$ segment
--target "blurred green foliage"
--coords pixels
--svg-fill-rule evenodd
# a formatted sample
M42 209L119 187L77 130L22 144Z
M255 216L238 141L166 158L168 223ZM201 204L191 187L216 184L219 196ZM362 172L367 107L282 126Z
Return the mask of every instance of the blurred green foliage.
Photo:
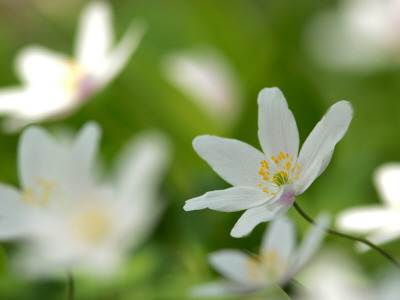
M174 145L173 163L161 191L161 196L170 203L153 236L139 249L133 251L119 277L108 283L94 282L86 278L76 278L76 299L185 299L190 287L218 277L207 264L206 253L223 248L237 248L256 252L265 226L260 224L250 236L242 239L230 238L229 233L240 213L223 213L207 210L184 212L182 208L184 201L209 191L228 187L193 150L191 144L194 137L201 134L212 134L236 138L258 147L257 128L257 94L264 87L277 86L282 90L296 118L302 142L330 105L342 99L351 100L355 113L349 131L337 146L331 164L323 175L297 200L312 217L323 211L328 211L334 216L337 212L355 205L380 202L370 177L373 171L380 163L400 160L400 100L400 73L396 71L357 75L340 72L332 73L315 64L303 51L303 30L310 18L327 7L337 5L334 1L305 0L257 1L223 0L176 1L110 0L114 10L115 28L119 38L133 18L142 18L148 23L148 29L139 48L118 78L77 112L66 119L41 124L52 132L69 126L76 131L88 120L96 120L103 128L101 151L104 161L108 164L132 135L146 128L159 128L169 135ZM245 101L240 118L233 128L224 131L192 102L166 81L161 71L162 60L169 53L205 45L216 48L228 58L239 74L244 90ZM58 51L72 54L77 18L86 1L21 0L17 1L2 0L0 4L0 87L20 84L14 74L12 61L17 51L27 44L39 44ZM0 299L65 299L67 290L63 279L51 281L30 281L16 277L9 268L4 272L5 262L1 251L0 260ZM10 135L0 133L0 181L18 185L16 158L18 134ZM377 253L355 254L352 243L328 236L325 245L338 244L364 265L365 270L372 274L383 268L393 267ZM309 225L292 210L288 214L294 218L301 235ZM384 247L393 254L399 253L400 241L395 241ZM6 244L7 256L13 257L14 245Z

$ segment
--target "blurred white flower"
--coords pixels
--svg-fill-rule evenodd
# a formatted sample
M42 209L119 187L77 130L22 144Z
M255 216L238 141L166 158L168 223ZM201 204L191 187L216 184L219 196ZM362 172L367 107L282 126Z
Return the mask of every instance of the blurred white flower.
M144 32L144 25L138 22L132 24L117 45L113 47L113 32L111 26L111 10L107 2L92 2L84 10L81 16L79 28L77 34L75 53L73 58L44 48L40 46L29 46L21 50L16 59L16 72L24 84L18 87L5 88L0 90L0 114L4 114L8 117L3 125L6 131L15 131L30 123L59 118L71 113L82 105L95 93L106 86L123 68L138 45Z
M169 155L169 148L166 138L159 133L149 132L134 139L121 156L114 179L104 182L100 181L97 174L92 168L97 149L100 131L96 124L87 124L70 145L61 145L55 141L40 127L30 127L23 132L19 147L19 170L21 191L6 185L0 186L1 209L0 222L0 238L4 240L9 239L18 239L24 242L24 250L19 259L25 274L40 275L47 275L62 268L81 268L96 275L113 275L127 250L137 246L150 233L165 205L156 201L160 182L164 174Z
M337 226L342 229L351 232L367 234L367 239L376 244L384 243L396 238L400 237L400 188L399 184L400 180L400 163L388 163L378 168L374 174L374 180L377 190L384 202L383 205L376 205L362 206L346 210L339 215L337 221Z
M234 186L228 189L209 192L199 197L187 200L184 209L188 211L207 208L227 212L246 210L235 225L231 232L232 237L241 237L250 233L258 223L270 221L282 215L293 205L295 196L304 192L319 175L323 172L330 162L335 145L345 134L352 118L352 109L348 101L341 101L333 105L307 138L298 157L299 136L295 120L281 91L277 88L265 88L259 94L258 99L259 109L258 134L263 153L247 144L237 140L205 135L196 138L193 142L194 149L224 180Z
M220 53L213 49L196 49L196 50L172 54L166 57L163 63L163 69L166 79L177 88L191 100L195 101L209 116L220 123L231 125L237 120L241 111L243 96L241 85L237 73L227 59Z
M314 254L321 242L324 235L322 230L319 226L325 227L328 222L327 216L322 216L318 218L318 225L312 228L305 237L301 246L296 251L296 234L293 222L287 218L283 217L271 223L264 234L258 256L253 256L242 251L231 249L222 250L212 253L209 257L209 261L212 267L229 281L217 282L196 287L192 291L193 297L210 297L245 294L262 290L273 287L277 285L283 286L291 280L305 265Z
M306 288L297 292L296 300L390 300L396 300L400 299L400 287L398 274L390 274L390 276L384 276L377 284L371 282L357 264L343 253L336 250L330 250L317 257L302 275L301 280Z
M340 4L336 11L328 11L319 15L309 24L308 29L305 34L305 45L311 54L311 56L330 68L351 70L370 71L382 68L398 67L400 62L400 0L344 0Z

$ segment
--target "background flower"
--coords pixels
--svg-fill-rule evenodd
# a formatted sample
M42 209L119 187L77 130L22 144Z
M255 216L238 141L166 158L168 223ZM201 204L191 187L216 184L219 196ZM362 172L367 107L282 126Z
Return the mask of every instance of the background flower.
M89 99L92 94L99 91L115 77L127 63L131 55L137 47L143 33L143 25L137 24L132 24L117 46L113 46L113 31L111 27L111 10L107 2L93 2L86 7L82 14L76 40L76 47L74 57L70 58L63 54L51 51L39 46L27 46L17 54L16 63L16 72L23 82L23 87L7 88L0 90L0 113L6 114L10 117L4 125L4 129L8 131L17 130L29 123L58 118L70 113L78 108Z

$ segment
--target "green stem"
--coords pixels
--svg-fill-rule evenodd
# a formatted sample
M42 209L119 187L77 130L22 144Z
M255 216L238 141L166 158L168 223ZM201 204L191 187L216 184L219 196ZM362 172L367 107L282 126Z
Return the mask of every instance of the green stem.
M69 271L67 271L67 300L73 300L74 296L74 281L72 273Z
M323 230L330 234L338 236L347 239L357 241L369 246L370 247L377 251L389 260L397 267L400 269L400 264L397 260L384 250L366 239L349 235L327 228L322 227ZM311 224L319 226L319 224L317 223L301 209L297 202L295 200L294 205L295 209L298 211L301 216L307 220Z

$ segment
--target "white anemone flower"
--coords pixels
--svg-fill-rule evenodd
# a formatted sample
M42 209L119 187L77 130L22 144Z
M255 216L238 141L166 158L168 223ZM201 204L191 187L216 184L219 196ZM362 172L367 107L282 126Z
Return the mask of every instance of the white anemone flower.
M250 233L257 224L273 220L282 215L293 205L296 195L302 194L311 184L327 167L331 159L335 145L345 134L352 118L352 109L350 103L346 101L341 101L333 105L309 135L298 156L299 136L295 120L281 91L277 88L265 88L259 93L258 100L259 109L258 134L263 153L247 144L234 139L229 139L206 135L197 137L193 142L194 149L214 170L221 177L233 186L227 189L209 192L199 197L187 200L184 209L188 211L208 208L220 211L227 212L246 210L235 225L231 232L232 237L241 237Z
M398 274L391 273L385 274L373 282L365 276L365 272L355 262L340 251L330 249L317 258L313 260L312 264L302 273L301 281L307 289L299 290L293 299L300 300L395 300L400 299L400 285L398 284L399 278Z
M254 256L239 250L229 249L222 250L212 253L209 257L209 262L216 271L225 277L228 281L217 282L195 287L192 292L193 297L210 297L245 294L263 290L279 285L283 286L289 282L306 264L314 254L318 248L324 236L324 232L320 226L325 227L330 219L326 216L322 216L318 218L317 226L312 228L306 235L301 246L296 251L296 234L293 222L287 218L283 217L271 223L271 224L265 232L261 244L259 256Z
M155 132L145 133L134 139L124 152L119 162L114 179L101 183L93 169L93 164L100 132L98 126L89 123L79 134L70 146L61 145L55 141L40 127L30 127L23 132L19 147L19 172L22 190L4 185L0 186L1 206L0 229L0 238L4 240L13 239L22 240L24 247L19 259L24 274L34 276L49 276L62 269L81 269L95 275L107 277L117 270L128 250L138 246L150 233L166 204L157 202L158 189L169 158L168 142L164 136Z
M317 58L323 64L333 69L341 69L367 71L372 71L384 68L398 67L400 60L400 0L343 0L336 11L328 11L320 14L311 22L306 33L306 45L313 58Z
M384 203L381 205L373 205L356 207L346 210L339 215L337 221L337 226L343 230L356 233L367 234L367 239L374 243L378 244L387 242L400 237L400 189L399 185L400 179L400 163L388 163L378 168L374 174L374 181L379 194ZM361 250L366 248L359 248Z
M221 53L214 49L207 48L203 49L199 48L194 50L174 53L167 56L164 61L163 68L166 79L169 81L191 100L195 101L211 118L225 124L232 125L238 118L241 110L243 98L243 93L237 73L232 65L226 57Z
M128 62L131 55L137 47L144 32L144 25L140 22L133 22L117 46L113 46L113 31L111 27L111 10L107 2L93 2L86 7L81 15L79 29L77 35L75 53L73 58L63 54L49 50L40 46L28 46L20 51L16 60L16 72L22 81L23 85L18 87L5 88L0 90L0 113L8 116L4 124L4 129L9 132L17 130L29 123L38 122L50 119L56 119L72 113L82 105L95 93L106 86L122 69Z

